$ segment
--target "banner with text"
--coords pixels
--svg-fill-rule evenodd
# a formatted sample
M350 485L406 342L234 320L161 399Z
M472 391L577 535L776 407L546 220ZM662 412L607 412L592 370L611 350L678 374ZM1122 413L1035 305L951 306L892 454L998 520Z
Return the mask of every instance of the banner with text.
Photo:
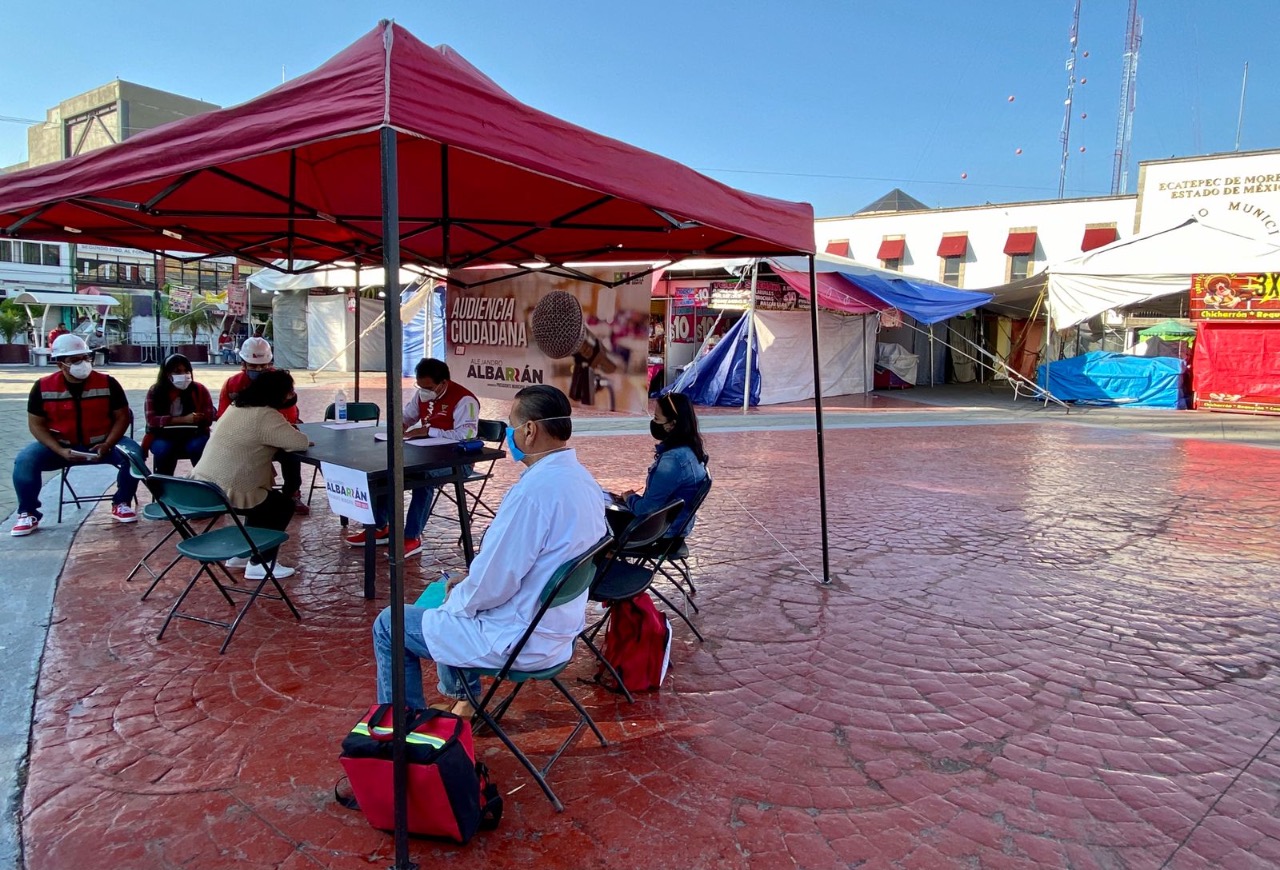
M1242 274L1219 274L1193 275L1190 296L1190 318L1194 321L1202 320L1219 322L1280 320L1280 273Z
M322 461L321 470L331 510L336 514L366 524L374 524L375 520L371 500L367 473L346 467Z
M524 386L545 383L562 389L576 405L643 414L648 403L646 371L652 277L628 279L632 272L609 268L594 268L581 271L609 282L624 282L612 287L541 272L521 274L473 288L448 287L446 301L446 341L451 377L480 396L509 399Z

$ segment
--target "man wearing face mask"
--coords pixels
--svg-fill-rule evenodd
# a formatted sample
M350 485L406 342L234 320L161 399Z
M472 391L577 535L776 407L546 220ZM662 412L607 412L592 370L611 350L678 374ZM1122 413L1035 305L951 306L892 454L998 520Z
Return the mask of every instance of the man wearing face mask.
M33 387L28 398L28 427L36 441L20 451L14 462L13 484L18 500L18 515L10 535L17 537L29 535L38 528L42 518L39 495L43 473L85 462L104 462L119 469L111 514L120 523L133 523L138 519L132 505L139 482L129 472L129 459L116 446L121 443L138 447L125 436L130 420L130 410L124 390L115 379L93 369L91 351L80 336L68 333L57 338L51 347L51 357L59 371L40 379Z
M217 414L219 418L223 417L238 395L263 372L274 370L272 349L267 339L255 335L244 340L239 353L242 363L242 370L228 378L220 392ZM311 511L301 497L301 463L297 456L281 450L274 459L280 466L282 481L281 492L292 500L295 514L308 515ZM295 398L292 405L278 410L290 424L296 427L301 421Z
M405 437L435 437L461 441L475 438L478 430L479 402L471 391L451 380L448 365L440 359L429 358L419 361L415 370L417 388L405 404L403 415ZM417 555L422 551L421 536L426 524L432 488L414 488L405 520L405 558ZM390 540L387 525L388 504L382 500L374 507L378 529L376 537L378 545L384 545ZM363 531L345 539L350 547L364 546L366 538ZM430 477L449 477L454 473L451 468L425 472Z
M405 606L406 690L409 707L424 708L421 661L424 657L437 663L439 689L458 716L472 715L457 667L499 667L528 627L540 604L540 595L555 571L565 562L583 553L606 534L599 485L567 444L572 432L570 403L562 391L545 384L523 388L514 397L506 443L513 459L527 467L504 497L468 575L450 591L445 602L437 610ZM537 670L561 664L571 655L574 640L585 625L586 590L578 600L548 610L514 666L522 670ZM391 701L391 657L390 608L379 615L373 629L379 703ZM479 680L473 677L472 689L479 695Z

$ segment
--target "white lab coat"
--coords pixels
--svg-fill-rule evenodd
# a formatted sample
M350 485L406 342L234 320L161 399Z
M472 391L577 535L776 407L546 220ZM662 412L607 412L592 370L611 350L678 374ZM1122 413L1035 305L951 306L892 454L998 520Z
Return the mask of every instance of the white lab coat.
M434 661L460 667L501 667L536 614L542 590L557 569L598 542L607 532L600 487L571 449L547 455L525 471L503 499L468 576L454 588L441 608L428 610L423 617L423 636ZM520 670L537 670L562 663L571 656L573 641L585 626L586 591L577 599L549 610L515 663Z

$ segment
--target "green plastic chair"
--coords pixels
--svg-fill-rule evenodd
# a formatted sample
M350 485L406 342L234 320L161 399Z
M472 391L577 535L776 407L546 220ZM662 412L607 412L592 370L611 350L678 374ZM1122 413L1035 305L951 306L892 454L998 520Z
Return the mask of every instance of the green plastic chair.
M469 700L483 724L490 728L531 774L559 813L564 807L545 779L554 764L577 737L584 727L590 727L602 746L608 746L607 741L587 711L558 678L572 660L572 655L561 664L537 671L522 671L515 668L515 662L549 609L577 600L588 590L596 573L596 559L614 539L607 535L584 553L560 566L547 583L540 596L540 608L501 668L456 668L464 677L463 684ZM539 769L515 744L498 723L524 684L536 680L549 681L572 705L580 716L572 731L543 767ZM475 698L466 679L471 675L489 676L494 679L482 699ZM503 683L513 683L512 691L490 711L490 706Z
M224 653L240 623L256 599L261 598L284 601L296 619L302 619L292 601L274 576L272 565L262 558L262 552L279 546L290 538L286 532L245 526L220 488L210 482L153 474L144 481L160 504L183 518L204 511L220 511L232 520L232 525L184 538L176 547L181 555L201 564L172 607L157 637L161 639L174 617L226 628L227 634L219 650ZM179 608L202 574L206 574L234 608L229 592L246 594L247 598L231 623L179 612ZM265 565L265 577L252 589L227 586L220 582L209 566L216 564L225 573L222 563L229 559L248 557ZM269 581L278 594L263 593L263 589Z

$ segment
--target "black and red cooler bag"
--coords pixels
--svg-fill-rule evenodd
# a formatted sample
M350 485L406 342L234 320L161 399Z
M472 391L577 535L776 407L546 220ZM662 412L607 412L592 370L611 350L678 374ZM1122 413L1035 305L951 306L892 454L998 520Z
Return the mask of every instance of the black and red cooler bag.
M407 725L408 789L408 829L411 834L444 838L465 845L480 828L495 828L501 817L502 803L496 785L489 781L487 767L475 762L470 722L447 711L430 709L410 712ZM390 704L374 705L343 740L340 759L357 804L373 827L388 831L394 830L392 749L393 723Z

